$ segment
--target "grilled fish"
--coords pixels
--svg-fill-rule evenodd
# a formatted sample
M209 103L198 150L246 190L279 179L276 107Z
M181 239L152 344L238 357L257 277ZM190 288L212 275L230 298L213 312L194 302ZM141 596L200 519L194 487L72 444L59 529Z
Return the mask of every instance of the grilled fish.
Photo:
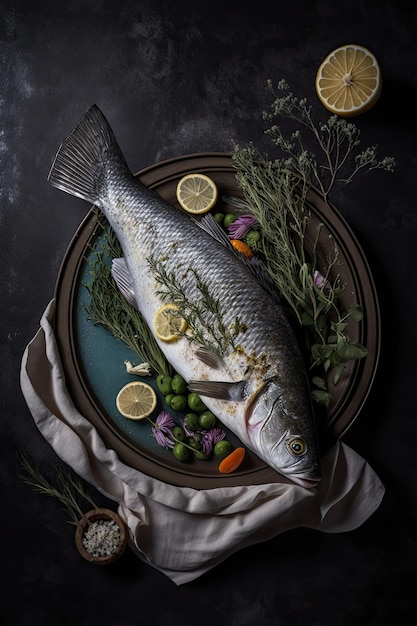
M216 234L209 224L203 226L144 186L129 170L111 127L98 107L94 105L84 115L75 128L59 147L48 176L49 182L57 188L91 202L103 211L120 242L131 286L138 308L152 331L155 313L168 298L161 287L168 279L176 297L184 298L184 311L188 310L191 330L174 342L157 341L172 367L188 381L189 390L202 396L207 407L249 448L268 465L297 484L307 488L315 487L320 479L320 459L316 427L303 360L296 338L279 301L259 279L248 262L242 260L229 244Z

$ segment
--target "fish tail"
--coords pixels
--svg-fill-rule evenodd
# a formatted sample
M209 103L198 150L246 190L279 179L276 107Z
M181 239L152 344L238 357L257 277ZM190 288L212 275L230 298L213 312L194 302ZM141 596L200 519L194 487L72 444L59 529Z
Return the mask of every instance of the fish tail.
M105 185L107 169L110 163L122 171L129 171L111 127L97 105L93 105L82 117L74 129L62 143L58 150L48 175L47 179L54 187L100 206L100 201L105 194Z

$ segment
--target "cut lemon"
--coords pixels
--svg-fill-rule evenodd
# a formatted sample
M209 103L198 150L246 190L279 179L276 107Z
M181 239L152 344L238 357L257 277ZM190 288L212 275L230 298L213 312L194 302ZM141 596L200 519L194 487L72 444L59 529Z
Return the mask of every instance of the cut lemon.
M154 330L157 337L164 341L174 341L184 334L187 327L187 322L179 315L178 308L175 304L165 304L158 309L154 319Z
M193 173L185 175L178 183L176 190L176 196L180 206L188 212L194 214L202 214L208 212L216 203L218 196L218 190L216 185L213 180L204 174Z
M127 384L120 390L116 398L116 404L118 411L125 417L134 420L140 420L149 416L155 409L157 405L157 397L153 388L149 385L140 381L135 381Z
M316 77L316 91L320 100L326 108L334 114L344 117L348 117L361 114L370 109L377 101L381 93L382 79L378 63L374 55L364 47L352 44L340 47L329 54L319 67Z

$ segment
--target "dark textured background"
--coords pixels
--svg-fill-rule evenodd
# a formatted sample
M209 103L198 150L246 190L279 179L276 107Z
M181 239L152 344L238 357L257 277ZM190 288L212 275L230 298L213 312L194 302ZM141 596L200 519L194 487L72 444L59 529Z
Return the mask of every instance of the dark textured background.
M270 6L260 3L213 2L153 0L82 0L27 2L0 0L0 126L1 332L0 453L2 582L0 586L0 622L6 626L104 626L224 624L231 626L330 626L373 625L407 626L415 623L416 522L416 295L417 227L416 182L417 4L414 0L276 1ZM356 120L365 146L378 144L381 156L395 155L398 166L395 174L372 173L337 192L333 199L350 224L367 254L378 288L384 327L381 364L369 400L345 440L370 462L386 486L386 495L380 509L358 530L341 536L300 529L240 552L195 582L179 588L128 552L114 567L99 569L81 560L73 543L73 531L57 501L35 494L19 480L19 452L26 451L47 471L58 459L36 429L19 388L19 366L24 348L37 330L41 314L51 298L60 265L73 234L86 213L86 203L53 190L45 181L56 148L84 111L97 102L114 128L133 172L169 157L197 152L230 151L231 139L243 144L252 140L268 152L273 148L264 136L260 113L267 105L266 80L286 78L297 94L309 97L316 114L327 117L314 92L314 76L321 61L332 49L347 42L368 46L379 59L384 77L383 95L374 109Z

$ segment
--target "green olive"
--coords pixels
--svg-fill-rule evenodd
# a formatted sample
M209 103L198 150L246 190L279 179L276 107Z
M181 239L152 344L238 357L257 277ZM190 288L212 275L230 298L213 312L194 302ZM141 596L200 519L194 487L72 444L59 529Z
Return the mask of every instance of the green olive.
M195 450L199 450L202 448L202 444L196 439L193 437L189 437L188 440L188 445Z
M171 401L175 394L174 393L170 393L165 396L165 401L168 406L171 407Z
M225 458L227 456L231 453L232 449L232 445L231 444L228 440L224 439L222 440L217 442L214 447L214 454L221 459Z
M200 428L198 416L196 413L187 413L185 417L185 421L187 425L191 430L195 431L199 429Z
M197 459L202 460L208 460L210 457L211 456L207 454L201 450L195 450L194 454Z
M226 214L218 212L214 214L214 219L217 223L221 225L224 221L225 215Z
M176 411L182 411L186 408L187 404L187 400L186 396L178 394L174 394L170 401L170 407Z
M164 375L158 375L156 378L156 383L159 390L165 396L171 393L172 393L172 379L170 376Z
M224 218L223 225L226 229L227 228L237 219L237 216L233 213L227 213Z
M216 420L216 418L214 414L210 411L206 410L199 416L199 423L201 427L205 429L209 429L215 426Z
M188 396L188 404L189 408L193 411L200 412L204 411L208 407L206 407L197 393L192 392Z
M176 443L173 448L173 453L176 458L181 461L186 461L189 457L191 453L191 451L182 443Z
M175 374L172 379L171 386L175 394L185 394L187 390L187 384L185 380L181 375L177 374Z
M245 240L248 245L253 248L256 248L256 246L260 239L260 232L254 229L250 229L247 233L245 237Z
M183 428L181 426L177 425L171 430L175 439L181 442L184 441L185 437L185 432Z

